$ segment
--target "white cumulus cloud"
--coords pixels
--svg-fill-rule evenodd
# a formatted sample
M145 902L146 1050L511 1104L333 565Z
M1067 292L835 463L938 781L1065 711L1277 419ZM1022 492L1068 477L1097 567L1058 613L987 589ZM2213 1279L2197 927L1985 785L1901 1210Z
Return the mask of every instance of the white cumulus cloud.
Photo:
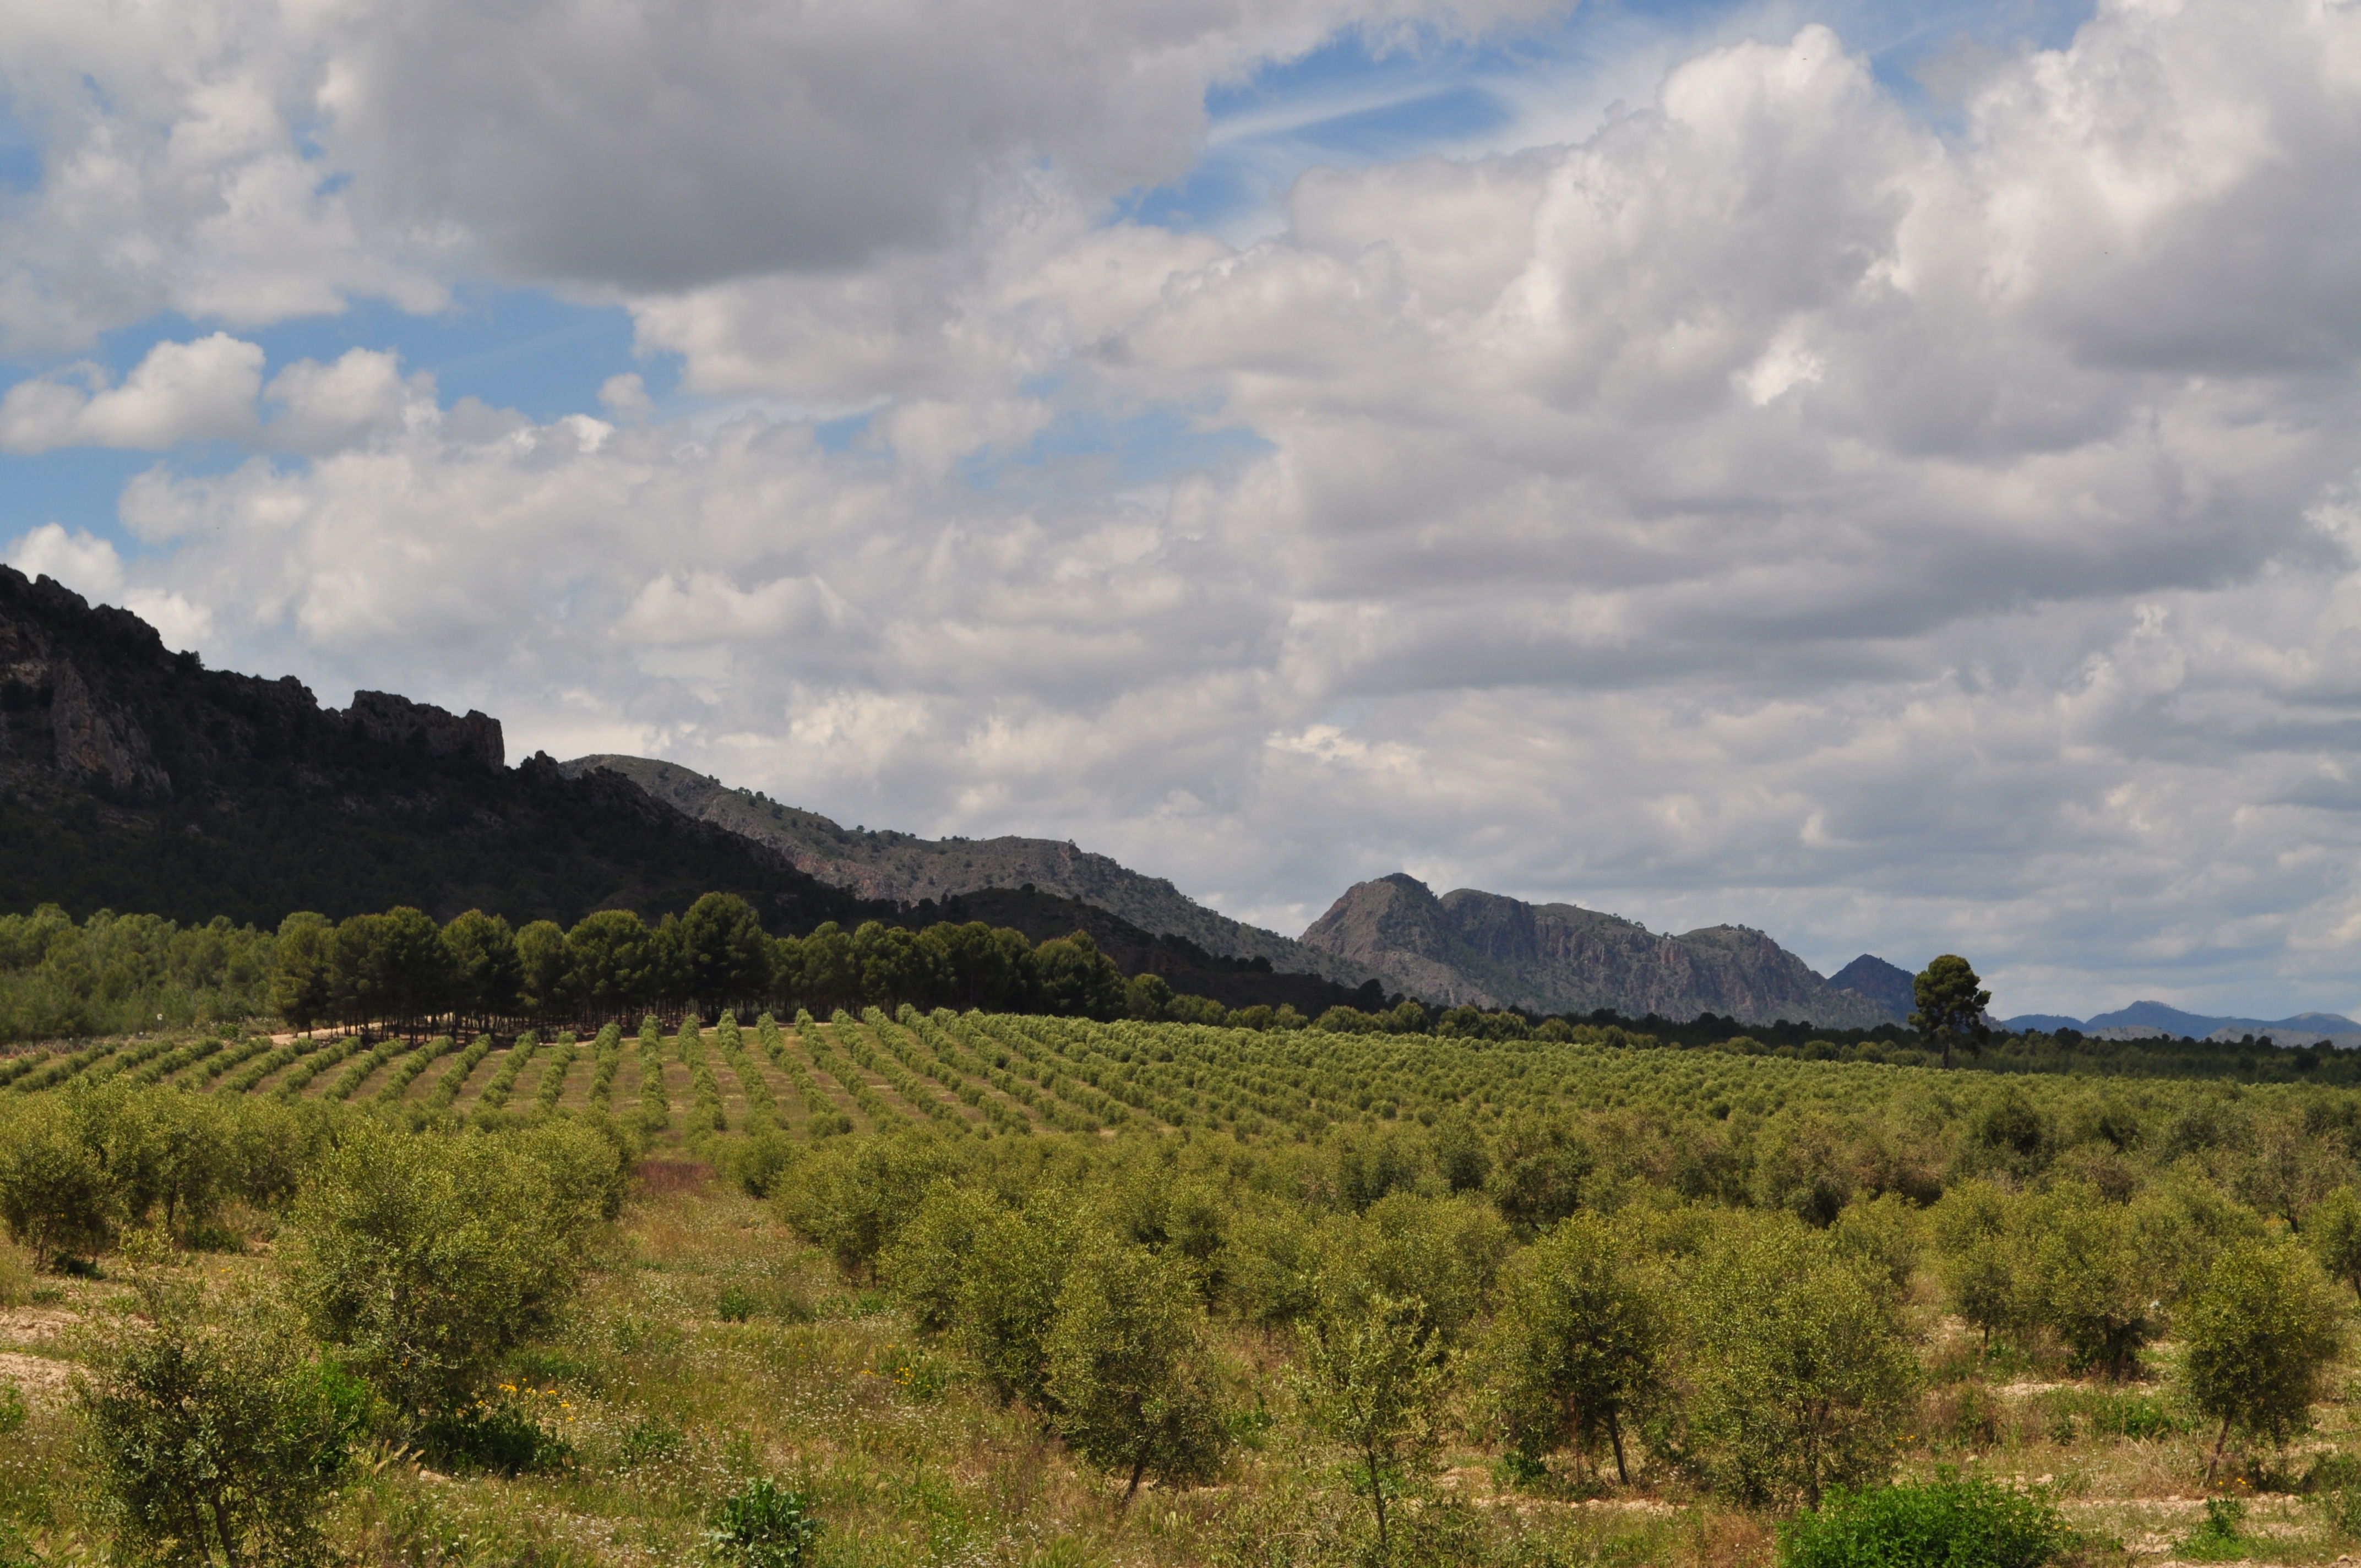
M255 401L260 390L264 355L259 345L217 333L193 342L156 344L119 385L86 389L59 378L21 381L0 399L0 449L27 455L70 444L160 450L192 439L235 438L249 434L255 427Z

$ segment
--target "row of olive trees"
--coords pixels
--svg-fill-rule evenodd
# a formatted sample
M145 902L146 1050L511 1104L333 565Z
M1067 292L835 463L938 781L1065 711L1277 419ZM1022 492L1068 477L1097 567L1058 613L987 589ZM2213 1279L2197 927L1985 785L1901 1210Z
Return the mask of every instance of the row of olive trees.
M550 1332L584 1277L593 1234L619 1212L625 1177L619 1146L587 1124L558 1118L523 1128L457 1135L402 1133L357 1112L116 1086L18 1102L0 1124L0 1209L17 1239L57 1255L94 1248L99 1227L117 1234L113 1269L132 1286L135 1310L98 1334L90 1377L77 1392L90 1432L97 1502L122 1561L293 1564L324 1560L324 1520L357 1444L371 1439L414 1448L441 1463L516 1464L518 1435L537 1442L537 1431L483 1401L504 1356ZM269 1212L279 1230L272 1275L211 1298L174 1254L171 1234L230 1196ZM226 1178L199 1171L208 1153L223 1158ZM54 1215L80 1212L80 1232L58 1229Z
M1576 1212L1531 1231L1477 1195L1398 1188L1367 1204L1307 1202L1262 1172L1243 1189L1136 1152L993 1155L908 1135L847 1142L807 1155L774 1186L784 1219L847 1268L892 1288L922 1330L959 1345L994 1391L1036 1411L1082 1456L1125 1479L1200 1480L1218 1467L1241 1394L1212 1326L1222 1319L1280 1334L1293 1345L1290 1380L1306 1429L1339 1452L1383 1537L1392 1497L1421 1473L1455 1421L1501 1444L1512 1467L1538 1475L1558 1464L1629 1479L1651 1465L1743 1502L1816 1504L1829 1487L1881 1478L1911 1413L1921 1375L1903 1306L1919 1269L1919 1217L1898 1199L1858 1205L1824 1230L1784 1213L1682 1205ZM2114 1205L2068 1187L2024 1197L1972 1182L1933 1212L1934 1256L1943 1286L1976 1321L1974 1251L1994 1199L2021 1207L1998 1230L2015 1238L2014 1328L2048 1330L2102 1370L2125 1366L2114 1306L2140 1288L2146 1332L2172 1311L2190 1403L2218 1424L2216 1456L2233 1435L2278 1443L2301 1429L2342 1339L2345 1312L2311 1253L2224 1203L2166 1195ZM2128 1285L2114 1246L2125 1237L2160 1263Z
M263 1211L284 1206L334 1136L335 1113L315 1102L285 1102L141 1087L119 1079L78 1084L62 1092L0 1099L0 1218L15 1239L49 1264L93 1260L126 1233L151 1227L181 1241L202 1242L214 1233L225 1209L238 1201Z

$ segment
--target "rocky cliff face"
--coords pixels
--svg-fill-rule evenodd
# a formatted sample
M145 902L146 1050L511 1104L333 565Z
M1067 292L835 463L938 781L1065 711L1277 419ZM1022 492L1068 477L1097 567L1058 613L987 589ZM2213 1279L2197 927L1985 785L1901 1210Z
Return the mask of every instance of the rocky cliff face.
M778 928L890 911L806 876L775 852L687 817L611 773L569 776L544 756L508 770L499 721L476 711L462 716L387 693L359 692L347 710L323 709L302 683L210 671L192 654L170 652L139 618L0 565L0 910L57 901L81 916L101 906L203 920L216 914L272 924L297 908L339 915L408 902L444 917L474 905L521 918L573 918L599 906L675 909L713 888L746 894Z
M432 757L466 762L497 773L505 766L504 740L500 721L472 708L463 718L434 706L416 703L394 694L358 691L350 707L335 717L349 729L382 746L412 750Z
M1753 1023L1808 1020L1836 1027L1866 1027L1889 1019L1877 1002L1835 987L1761 932L1740 927L1707 927L1676 937L1653 934L1637 923L1566 904L1534 905L1474 890L1460 889L1441 897L1404 872L1355 885L1302 935L1303 943L1369 968L1390 983L1436 1002L1577 1014L1606 1008L1631 1016L1655 1015L1683 1020L1708 1012Z

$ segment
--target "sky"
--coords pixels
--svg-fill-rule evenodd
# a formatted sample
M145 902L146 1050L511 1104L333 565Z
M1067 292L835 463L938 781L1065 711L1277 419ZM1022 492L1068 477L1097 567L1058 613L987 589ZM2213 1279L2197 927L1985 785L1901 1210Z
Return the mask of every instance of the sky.
M1866 949L1915 968L1941 950L1969 955L2005 1013L2091 1014L2146 996L2213 1014L2361 1009L2361 7L2328 3L1553 5L1547 0L1185 0L1089 5L1023 0L29 0L0 9L0 559L137 610L214 666L301 678L332 707L370 688L500 717L511 755L642 752L871 828L1071 838L1253 922L1298 932L1351 883L1387 872L1615 911L1666 930L1728 922L1762 927L1826 972Z

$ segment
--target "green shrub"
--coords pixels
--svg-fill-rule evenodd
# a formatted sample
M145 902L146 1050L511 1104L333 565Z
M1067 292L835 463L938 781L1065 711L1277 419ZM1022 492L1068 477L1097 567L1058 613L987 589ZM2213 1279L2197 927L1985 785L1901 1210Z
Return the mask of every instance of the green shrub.
M1984 1480L1960 1480L1946 1472L1931 1483L1886 1486L1861 1491L1832 1487L1820 1508L1799 1515L1779 1530L1779 1568L2039 1568L2071 1550L2075 1537L2054 1504L2045 1494L2011 1492Z
M113 1240L117 1207L99 1157L67 1118L57 1115L55 1103L23 1101L0 1132L0 1215L15 1237L52 1265L74 1258L94 1258Z
M782 1487L767 1478L756 1480L723 1501L715 1513L707 1539L709 1559L729 1568L799 1568L810 1558L823 1527L806 1495Z
M235 1564L312 1564L324 1556L319 1521L348 1455L351 1412L292 1327L247 1303L217 1324L200 1321L194 1291L150 1283L140 1291L147 1321L125 1326L104 1346L81 1398L87 1420L97 1487L123 1557L146 1563L213 1563L217 1553Z
M0 1379L0 1434L15 1431L24 1426L28 1419L28 1409L20 1389L13 1380Z
M512 1400L483 1400L464 1409L437 1414L423 1423L418 1436L423 1452L449 1470L513 1476L532 1473L556 1473L569 1468L575 1457L571 1447L544 1428L530 1410Z
M590 1234L620 1185L612 1146L585 1128L559 1122L527 1133L447 1137L357 1126L305 1194L296 1212L295 1290L321 1337L342 1352L409 1419L431 1419L467 1409L499 1357L547 1332L580 1282Z

